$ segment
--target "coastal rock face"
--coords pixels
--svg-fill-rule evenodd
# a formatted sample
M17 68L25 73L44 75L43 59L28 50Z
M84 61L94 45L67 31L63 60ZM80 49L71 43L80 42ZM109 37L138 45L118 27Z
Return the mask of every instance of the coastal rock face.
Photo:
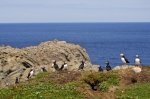
M42 43L38 46L30 47L22 49L27 52L28 54L29 52L28 57L29 57L36 61L40 66L45 65L51 66L52 62L52 60L56 60L58 65L60 66L64 63L62 62L67 62L69 66L69 70L77 69L81 63L82 60L87 62L85 63L89 64L90 62L90 60L88 54L87 54L85 49L82 48L78 45L71 44L64 42L66 41L51 41Z
M54 68L51 67L52 61L55 60L56 60L59 67L65 62L67 62L68 66L68 70L77 70L82 60L85 61L85 70L89 70L91 67L90 59L85 49L82 48L78 45L71 44L64 41L47 41L49 42L44 42L37 46L33 46L21 49L13 48L8 46L4 47L0 47L0 81L1 86L10 85L15 83L16 76L17 78L18 76L20 81L24 81L27 80L27 76L31 68L35 70L35 75L41 72L41 67L45 67L47 71L54 71Z

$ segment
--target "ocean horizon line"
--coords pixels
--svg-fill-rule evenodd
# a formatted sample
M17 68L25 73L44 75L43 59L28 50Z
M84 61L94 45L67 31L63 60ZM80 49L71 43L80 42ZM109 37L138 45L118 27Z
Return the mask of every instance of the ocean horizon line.
M134 23L139 24L148 24L146 23L150 24L150 22L3 22L1 23L0 21L0 24L136 24Z

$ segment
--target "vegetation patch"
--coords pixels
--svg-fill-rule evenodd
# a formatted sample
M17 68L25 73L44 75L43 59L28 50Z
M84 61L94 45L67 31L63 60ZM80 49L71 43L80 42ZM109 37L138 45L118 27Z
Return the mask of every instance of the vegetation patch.
M86 83L90 85L93 90L108 91L108 90L111 86L115 86L119 85L119 77L117 72L109 72L105 73L95 72L89 72L85 74L83 78L83 79Z
M106 72L83 71L75 71L69 72L71 71L66 71L51 73L46 72L38 74L34 79L31 79L23 83L20 83L16 85L11 86L8 88L0 89L0 99L117 99L149 99L150 95L150 77L150 68L148 67L143 67L142 72L137 74L133 72L133 71L129 69L125 70L112 71Z
M116 90L117 99L149 99L150 97L150 83L142 83L144 84L139 83L137 84L131 85L125 88L126 89L121 89L117 91Z
M11 88L7 89L1 89L0 92L0 99L46 99L44 98L49 99L82 99L83 97L76 89L76 84L72 83L69 83L64 85L60 85L48 83L39 83L35 84L35 81L33 85L32 83L30 84L23 85L17 86L15 86Z

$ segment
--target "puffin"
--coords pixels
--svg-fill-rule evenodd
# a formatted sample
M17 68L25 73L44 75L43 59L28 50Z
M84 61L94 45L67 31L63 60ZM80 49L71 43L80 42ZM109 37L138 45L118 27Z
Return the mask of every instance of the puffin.
M112 69L110 65L109 61L107 61L105 62L106 66L106 70L109 71Z
M83 62L82 60L78 70L83 70L85 64L84 60Z
M68 68L68 66L66 62L65 61L63 65L62 63L62 67L61 65L60 70L67 70Z
M18 84L19 82L19 77L16 77L15 82L15 84Z
M46 68L45 67L41 67L42 72L47 72Z
M55 70L57 70L58 72L59 68L59 67L57 63L56 64L56 60L55 59L52 65L53 68L54 66Z
M139 56L140 55L136 55L135 62L135 66L140 66L141 64L141 60Z
M34 72L34 70L32 68L28 74L27 78L29 79L33 76Z
M124 64L126 64L130 63L123 53L120 54L121 60Z
M99 66L98 69L99 72L103 72L103 70L101 66Z

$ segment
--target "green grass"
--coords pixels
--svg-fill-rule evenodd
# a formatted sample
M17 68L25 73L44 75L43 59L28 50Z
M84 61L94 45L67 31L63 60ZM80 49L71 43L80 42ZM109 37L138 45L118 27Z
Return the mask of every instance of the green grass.
M77 89L77 83L73 82L69 82L65 84L61 85L59 84L55 84L47 82L37 82L40 81L40 79L44 79L44 76L48 76L48 73L41 73L43 74L39 74L34 80L29 81L29 83L27 84L22 84L18 86L15 87L15 86L8 89L1 89L0 92L0 99L81 99L84 97L77 91L76 87ZM44 80L41 80L42 81Z
M0 99L6 99L10 98L17 99L35 99L40 98L38 99L42 98L41 99L47 98L52 99L81 99L82 97L76 90L74 86L67 85L63 86L59 86L48 84L40 84L38 85L33 85L35 86L31 85L19 86L18 88L6 89L0 91Z
M12 86L6 89L0 89L0 99L95 99L93 98L99 99L103 98L108 99L113 99L112 96L117 97L117 99L150 99L150 83L145 83L150 81L148 77L150 77L147 75L145 78L145 74L150 74L149 73L149 69L145 69L144 74L142 72L138 77L143 80L143 78L145 82L138 80L142 82L129 84L127 85L123 83L130 81L130 79L125 79L119 76L121 75L125 75L117 71L112 71L104 73L91 71L77 72L71 72L49 73L47 72L38 74L35 78L20 84L16 86ZM94 83L98 84L97 85L97 91L93 91L89 85ZM113 87L118 89L114 89L114 92L110 93L110 89L111 91ZM120 82L122 80L125 82Z
M117 93L117 99L150 99L150 83L144 83L146 84L142 83L144 84L137 84L131 85L122 90L119 90L115 93Z
M83 79L78 80L64 83L63 84L55 83L52 80L51 75L53 76L58 74L46 73L42 73L38 74L35 78L30 80L25 83L21 83L17 86L13 86L7 89L1 89L0 92L0 99L46 99L44 98L49 99L84 99L85 97L83 96L78 88L82 87L81 83L83 84L82 80L86 80L90 82L97 80L99 81L100 90L103 91L108 90L109 87L113 85L118 85L118 81L119 82L117 74L115 72L103 73L95 73L97 72L91 73L85 72L86 75L82 74L85 76L80 76L81 78L83 77ZM55 79L54 77L53 79ZM84 84L86 84L85 82Z

